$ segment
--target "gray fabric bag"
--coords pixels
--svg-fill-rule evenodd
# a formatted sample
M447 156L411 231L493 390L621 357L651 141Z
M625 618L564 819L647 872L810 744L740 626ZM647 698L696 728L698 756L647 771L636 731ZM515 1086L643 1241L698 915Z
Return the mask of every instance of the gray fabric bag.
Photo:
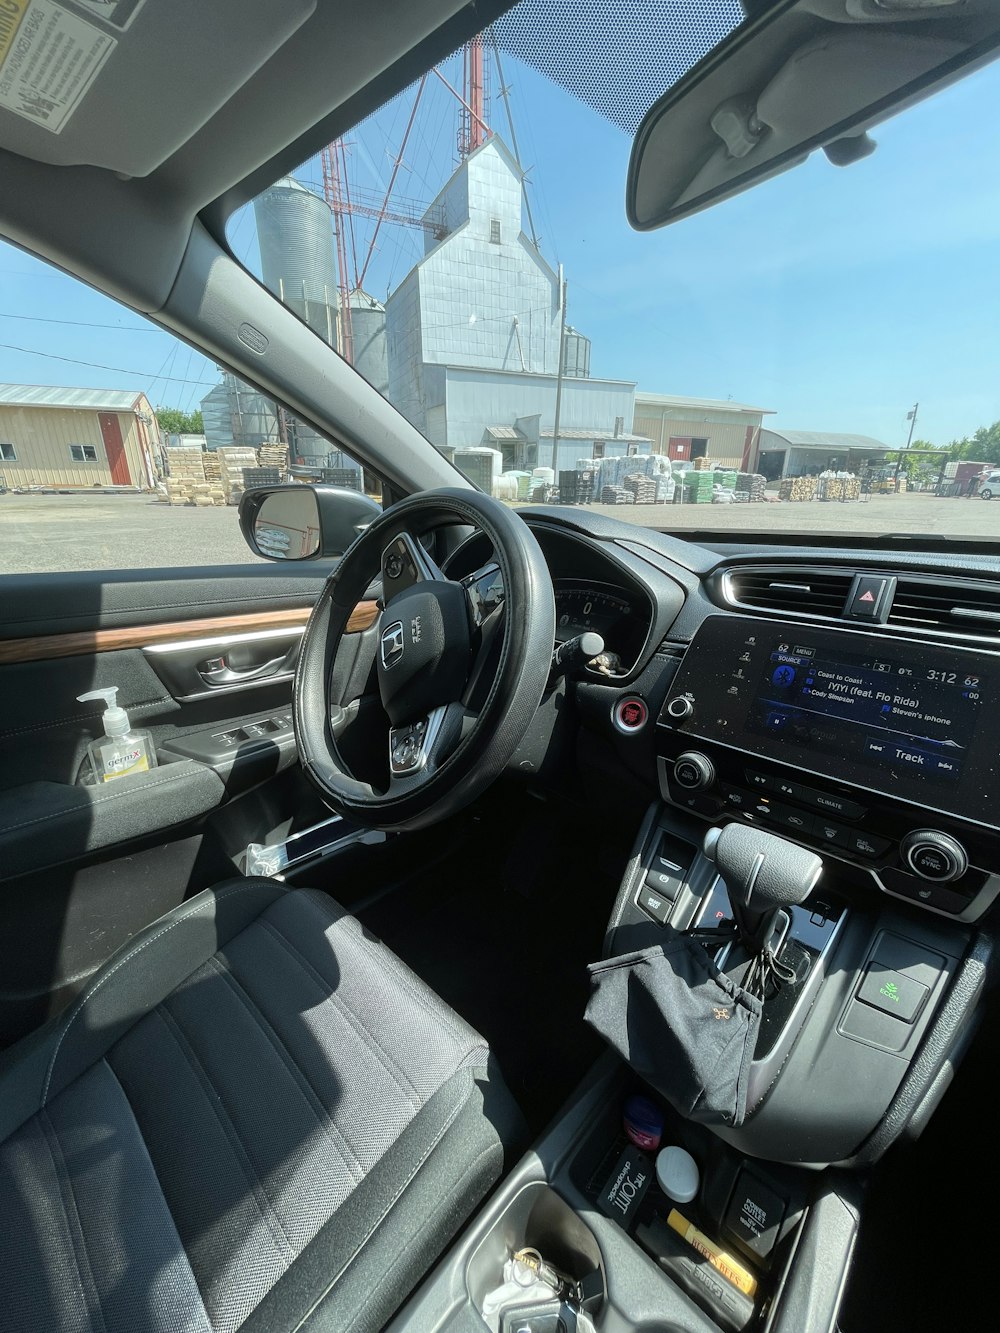
M685 1117L708 1124L741 1125L746 1113L747 1082L761 1017L761 1002L720 971L701 945L670 929L664 944L590 965L591 993L585 1015L586 1020L623 1059Z

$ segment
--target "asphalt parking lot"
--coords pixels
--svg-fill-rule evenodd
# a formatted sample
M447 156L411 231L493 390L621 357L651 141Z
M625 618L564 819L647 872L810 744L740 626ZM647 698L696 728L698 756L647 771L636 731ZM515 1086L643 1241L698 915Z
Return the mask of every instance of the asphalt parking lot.
M132 494L96 494L46 495L34 493L0 495L0 573L51 572L86 569L152 568L259 563L240 536L235 508L172 507L148 496ZM735 534L801 533L804 539L828 536L833 540L867 534L903 533L1000 540L1000 501L945 499L916 493L896 496L874 496L863 502L768 503L753 505L588 506L589 510L676 532L714 530Z

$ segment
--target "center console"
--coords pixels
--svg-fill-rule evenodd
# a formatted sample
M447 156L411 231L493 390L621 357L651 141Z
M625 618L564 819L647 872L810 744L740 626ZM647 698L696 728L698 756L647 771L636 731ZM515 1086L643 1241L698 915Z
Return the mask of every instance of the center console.
M623 968L620 1059L608 1054L393 1326L477 1331L490 1327L488 1292L500 1279L504 1257L532 1247L588 1292L587 1326L573 1312L527 1315L509 1326L525 1333L569 1333L573 1327L658 1333L798 1333L835 1328L862 1212L863 1174L898 1139L918 1134L939 1101L972 1033L990 959L989 937L975 928L1000 891L1000 808L994 803L1000 748L994 720L1000 700L1000 674L987 675L989 655L868 633L856 622L833 628L728 614L705 618L685 653L656 719L654 745L660 795L641 823L609 917L601 969ZM682 945L710 973L745 984L755 887L776 835L791 867L804 867L800 893L769 900L761 951L775 966L743 1064L745 1103L730 1120L681 1106L658 1067L677 1060L678 1042L658 1040L642 966ZM644 1143L625 1112L637 1094L658 1109L656 1133ZM730 1019L723 1002L698 1016L665 1009L669 1026ZM665 1144L689 1165L690 1186L659 1169ZM742 862L718 855L726 838L746 849Z
M664 800L712 822L728 817L768 827L847 866L875 889L960 921L977 921L1000 892L1000 812L995 795L1000 755L994 719L1000 702L1000 679L982 675L981 655L956 647L893 640L852 629L832 629L732 615L707 617L695 636L674 679L657 726L658 774Z

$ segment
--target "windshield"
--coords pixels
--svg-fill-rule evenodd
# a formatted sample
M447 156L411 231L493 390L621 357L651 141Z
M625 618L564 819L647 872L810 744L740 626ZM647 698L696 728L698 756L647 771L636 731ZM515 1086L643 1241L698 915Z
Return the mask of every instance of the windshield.
M875 154L842 170L815 153L805 165L658 233L636 234L625 220L624 187L632 134L648 105L742 19L737 3L613 7L582 0L565 8L527 2L232 218L230 236L236 255L325 337L468 477L510 503L584 503L631 522L667 529L878 537L891 533L986 539L1000 538L1000 507L983 502L1000 459L998 183L985 164L998 160L1000 66L990 66L877 127Z

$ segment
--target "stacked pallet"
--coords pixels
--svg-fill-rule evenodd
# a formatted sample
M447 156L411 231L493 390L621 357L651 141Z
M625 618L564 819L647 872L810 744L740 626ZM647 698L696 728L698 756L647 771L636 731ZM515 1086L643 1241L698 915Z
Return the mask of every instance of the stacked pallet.
M766 479L762 474L739 473L736 478L735 489L738 498L745 502L758 503L765 501Z
M686 503L703 504L708 504L712 502L714 491L715 474L711 471L697 469L686 473L685 478L685 499Z
M623 486L606 485L601 488L600 495L600 503L607 505L619 505L627 503L629 494Z
M700 472L712 470L712 465L708 457L703 455L693 460L693 469Z
M192 503L196 486L204 486L206 481L204 463L205 456L200 448L193 446L178 446L167 449L168 474L167 487L168 500L171 505L185 505Z
M577 505L590 503L592 498L595 473L591 470L578 469L573 471L563 470L559 472L559 495L560 503Z
M288 445L274 442L262 445L257 451L257 464L263 468L277 468L283 478L288 474L289 454Z
M219 458L214 452L206 452L203 456L203 460L205 480L211 484L221 485L221 467Z
M654 477L638 474L632 474L625 477L623 484L625 489L633 495L635 504L655 504L657 497L657 482Z
M817 489L817 482L815 478L804 477L782 479L779 489L779 499L791 501L811 501L816 497Z
M843 501L856 500L860 498L860 480L855 476L848 474L822 476L818 479L817 498L824 501Z
M225 502L231 505L237 504L244 490L243 479L243 469L257 467L257 451L252 448L234 446L221 448L217 451L220 467L221 481Z

